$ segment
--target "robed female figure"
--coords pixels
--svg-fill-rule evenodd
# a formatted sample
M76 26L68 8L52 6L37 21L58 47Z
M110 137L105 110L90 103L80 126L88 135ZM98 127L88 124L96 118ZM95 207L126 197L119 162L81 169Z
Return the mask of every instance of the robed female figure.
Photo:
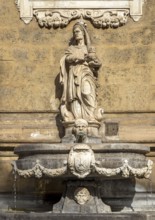
M97 107L97 100L96 95L98 70L101 64L96 56L95 49L91 45L89 36L85 26L82 23L78 22L73 26L73 36L71 44L65 53L60 62L60 69L61 67L60 76L60 82L63 86L63 91L61 101L61 113L64 121L72 121L80 118L84 119L88 121L96 121L95 111Z

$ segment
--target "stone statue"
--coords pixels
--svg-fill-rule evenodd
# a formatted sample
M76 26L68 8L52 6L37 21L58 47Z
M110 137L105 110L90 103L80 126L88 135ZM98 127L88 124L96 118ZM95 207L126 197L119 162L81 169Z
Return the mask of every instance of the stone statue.
M71 44L65 53L60 62L60 82L63 86L63 92L61 100L61 114L63 118L64 122L73 121L77 119L84 119L87 121L99 121L99 117L103 113L101 109L97 110L97 101L96 97L97 81L98 71L101 65L101 64L96 55L94 47L91 46L90 39L87 30L83 22L77 22L73 28L73 36Z

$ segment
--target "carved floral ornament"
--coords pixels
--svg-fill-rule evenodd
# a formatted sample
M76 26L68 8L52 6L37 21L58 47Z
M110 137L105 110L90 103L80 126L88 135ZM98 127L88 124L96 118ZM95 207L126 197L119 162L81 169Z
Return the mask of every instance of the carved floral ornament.
M57 1L51 0L15 0L20 13L20 17L24 22L26 24L30 23L35 15L36 19L41 27L54 28L58 27L62 28L67 26L71 20L80 18L81 17L84 19L90 20L93 25L98 28L106 28L110 27L112 28L116 28L123 25L128 21L129 14L133 20L137 21L141 18L142 14L142 8L145 0L86 0L82 0L84 1L78 0L55 0Z
M121 166L116 168L107 168L101 167L99 166L99 162L95 160L95 156L93 150L86 144L76 144L76 145L72 147L68 156L67 164L66 162L64 162L64 166L65 167L52 169L53 168L46 168L42 165L41 165L39 160L37 160L35 165L32 169L22 170L17 168L16 163L13 164L13 168L16 173L20 176L25 178L34 177L38 178L42 178L43 176L52 177L52 178L62 176L66 174L71 174L76 177L80 179L84 179L86 177L91 174L95 174L106 177L117 176L117 175L121 176L125 178L132 176L139 178L149 178L151 174L153 166L153 162L151 160L147 160L147 163L145 167L139 168L133 168L129 163L127 159L124 159Z

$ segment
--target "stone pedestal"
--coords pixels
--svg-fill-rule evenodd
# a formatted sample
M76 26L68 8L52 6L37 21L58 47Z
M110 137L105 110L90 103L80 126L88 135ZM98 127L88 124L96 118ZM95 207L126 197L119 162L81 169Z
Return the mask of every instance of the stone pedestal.
M100 123L96 122L93 122L89 121L87 127L88 125L87 131L87 135L86 135L87 137L85 143L91 143L98 144L102 143L101 138L99 134L99 131ZM68 122L63 122L63 126L65 127L65 135L62 139L62 143L76 143L76 134L75 136L74 131L75 121L72 121Z
M101 189L100 191L101 186L94 181L68 181L66 185L66 190L63 195L62 198L58 204L54 205L53 209L53 213L80 213L78 214L87 213L100 213L111 212L111 208L102 201L101 196Z

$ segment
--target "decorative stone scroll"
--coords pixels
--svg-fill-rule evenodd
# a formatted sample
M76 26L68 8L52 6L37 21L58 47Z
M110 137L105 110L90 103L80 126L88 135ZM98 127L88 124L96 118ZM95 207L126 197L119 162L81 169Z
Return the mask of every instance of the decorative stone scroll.
M110 27L112 28L116 28L123 25L127 22L128 16L130 15L134 21L138 21L142 15L142 7L145 0L86 0L82 1L78 0L71 1L73 0L55 0L57 1L49 0L14 0L20 12L20 17L26 25L33 19L33 15L35 16L38 22L41 27L54 28L60 27L62 28L68 25L71 20L76 19L82 17L91 21L94 26L98 28L106 28Z

